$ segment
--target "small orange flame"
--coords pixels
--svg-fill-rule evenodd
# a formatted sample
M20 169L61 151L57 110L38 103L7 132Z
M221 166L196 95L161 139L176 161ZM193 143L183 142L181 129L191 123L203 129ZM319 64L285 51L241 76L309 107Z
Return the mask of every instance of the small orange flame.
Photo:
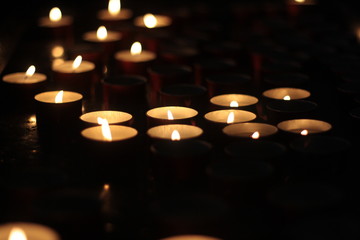
M31 65L27 70L25 74L26 78L30 77L34 75L36 69L34 65Z
M287 95L283 97L283 100L287 101L291 100L291 97L288 95Z
M121 4L120 0L109 0L108 7L108 13L109 11L110 15L115 16L119 14L121 10Z
M62 103L63 102L63 98L64 92L62 89L61 91L59 91L55 97L55 103Z
M61 20L62 19L62 15L61 10L57 7L55 7L51 9L49 13L49 19L53 22L57 22Z
M234 100L230 102L230 107L239 107L239 105L237 101Z
M12 227L8 240L27 240L26 234L25 233L21 228L15 227L13 229Z
M147 28L152 28L156 27L157 23L157 21L156 17L152 14L148 13L149 14L145 14L143 18L144 23Z
M252 139L259 139L260 135L261 134L257 131L255 131L251 136Z
M180 134L177 130L173 130L172 134L171 135L171 140L173 141L177 141L181 140Z
M108 122L107 119L106 119L99 117L97 118L98 122L101 126L102 133L104 140L108 141L112 141L112 136L110 127Z
M80 55L78 55L73 62L72 67L73 70L77 69L81 64L82 60L82 56Z
M106 191L109 191L110 187L110 185L108 184L104 184L103 188L105 192Z
M303 130L299 133L303 136L305 136L309 134L308 130L305 129Z
M174 120L174 117L171 111L169 110L167 110L168 121L169 120Z
M103 40L106 39L108 34L107 35L107 30L105 26L100 26L97 31L97 37L99 40Z
M227 118L227 124L229 124L234 123L235 117L235 116L234 112L230 112Z
M131 47L130 52L132 56L136 55L140 55L142 51L142 46L140 42L134 42Z

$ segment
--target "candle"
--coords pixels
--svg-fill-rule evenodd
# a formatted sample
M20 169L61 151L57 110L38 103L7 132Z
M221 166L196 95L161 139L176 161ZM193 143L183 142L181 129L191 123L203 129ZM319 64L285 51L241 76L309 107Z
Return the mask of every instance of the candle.
M161 105L176 106L183 106L192 108L197 109L202 112L207 110L202 106L206 106L207 102L207 90L205 87L193 84L173 84L171 85L162 87L160 90L160 101L159 99Z
M156 58L156 54L153 52L145 50L142 50L142 46L140 42L134 42L131 47L130 52L129 50L125 50L116 52L115 57L117 64L118 67L122 74L123 73L128 74L132 74L147 75L147 69L150 65Z
M223 94L221 95L217 95L211 98L210 101L214 109L230 109L228 108L237 109L245 109L251 111L256 111L256 104L258 103L258 99L256 97L248 95L242 94Z
M14 98L19 100L19 104L23 107L28 107L34 95L38 93L43 91L47 82L47 76L44 74L35 72L35 66L31 65L26 72L18 72L7 74L2 77L3 83L5 84L4 87L6 92L11 92Z
M94 74L95 64L91 62L87 61L83 61L80 55L73 60L64 61L63 63L52 67L52 71L54 80L57 86L66 90L76 91L81 93L89 97L92 90L91 90L94 79Z
M309 10L313 8L317 5L317 1L315 0L286 0L287 10L290 17L299 17L300 15L308 13Z
M109 0L107 9L100 10L97 15L97 18L102 21L103 21L105 25L113 26L117 26L113 24L116 23L120 22L124 20L127 20L131 18L133 14L133 12L129 9L122 8L120 0Z
M10 222L0 225L0 240L37 240L41 239L54 240L60 240L59 234L53 229L47 226L35 223L27 222Z
M150 148L152 154L154 166L154 172L155 180L159 186L164 185L170 186L174 184L189 184L193 185L204 179L205 168L210 151L212 149L212 145L205 141L194 139L192 139L181 141L181 135L179 139L175 139L172 141L159 141L152 144Z
M278 132L278 131L277 127L269 124L263 123L255 123L251 122L253 123L239 123L230 125L223 128L223 133L229 137L246 139L255 140L272 136Z
M273 88L275 89L270 89L263 92L263 97L274 100L298 100L308 98L311 96L310 92L306 90L297 88Z
M231 124L235 123L246 122L254 120L257 116L253 113L248 111L240 110L235 110L226 109L222 110L218 110L209 112L204 115L205 118L208 122L220 124L223 126L227 124Z
M289 133L295 136L315 134L318 134L327 132L332 129L332 125L329 123L324 121L313 119L291 119L293 120L288 120L281 122L276 126L285 133Z
M63 16L61 11L58 7L54 7L49 11L49 16L40 18L38 23L40 27L52 32L48 33L54 38L58 40L65 41L63 42L69 45L73 44L73 32L72 34L73 18L70 16Z
M128 113L119 111L113 111L107 110L109 111L95 111L86 113L80 116L80 118L84 124L86 126L90 127L98 124L98 119L99 117L107 120L109 124L120 124L129 125L132 119L132 115Z
M99 126L87 128L83 130L82 129L81 135L85 138L93 141L102 142L107 142L114 143L123 141L131 139L135 137L138 133L136 129L127 126L115 125L108 125L108 130L104 130L104 126Z
M145 77L134 75L115 75L111 76L105 77L102 83L104 107L106 109L124 109L134 114L134 110L144 109L147 107L146 96L146 88L147 80Z
M266 119L269 123L276 124L282 121L293 119L306 118L311 118L315 116L318 106L315 102L304 100L300 100L284 101L277 101L269 102L266 106Z
M251 86L251 79L249 75L233 73L232 74L228 73L225 73L221 74L209 75L206 79L206 83L210 97L213 97L217 95L227 94L234 93L243 93L249 91Z
M178 106L164 106L166 107L161 107L155 108L148 110L146 114L147 116L148 126L151 127L159 125L172 124L190 124L195 125L195 123L194 118L198 115L197 111L191 108L184 107Z
M170 26L172 24L172 20L170 17L163 15L147 13L148 14L142 15L144 16L139 16L134 19L134 25L138 27L151 29L156 28L162 28Z
M80 93L60 90L62 91L53 91L43 92L36 95L35 94L36 118L38 129L43 136L49 136L53 138L57 138L60 140L67 137L67 134L75 134L79 122L79 118L81 114L83 96ZM57 135L51 135L55 133Z
M151 139L164 140L183 140L192 139L200 137L203 133L202 129L196 126L189 125L183 124L169 124L167 125L161 125L153 127L147 130L147 134Z

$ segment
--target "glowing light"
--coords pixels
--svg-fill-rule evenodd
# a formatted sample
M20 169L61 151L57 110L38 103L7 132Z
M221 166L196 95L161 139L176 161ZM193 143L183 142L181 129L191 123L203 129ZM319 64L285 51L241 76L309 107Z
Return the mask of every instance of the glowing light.
M103 40L106 39L108 34L107 35L107 30L105 26L100 26L97 31L97 37L99 40Z
M57 22L61 20L62 16L61 10L57 7L55 7L51 9L49 13L49 17L52 22Z
M239 105L237 101L231 101L230 103L230 107L239 107Z
M177 130L173 130L172 134L171 135L171 140L173 141L177 141L181 140L180 134Z
M132 56L141 54L142 50L142 46L140 42L134 42L131 47L130 52Z
M115 16L119 14L121 10L121 4L120 0L109 0L108 7L108 13L109 11L110 15Z
M156 17L152 14L148 13L149 14L145 14L143 19L144 23L147 28L152 28L156 27L157 23L157 21Z
M106 119L99 117L97 118L98 122L101 126L102 133L103 137L106 141L112 141L112 136L108 121Z
M62 57L64 53L64 49L63 47L58 45L59 46L54 46L52 49L51 53L53 58L58 58Z
M261 134L257 131L255 131L251 136L252 139L259 139L260 135Z
M230 112L227 118L227 124L229 124L234 123L235 117L234 112Z
M284 100L288 101L291 100L291 97L288 95L287 95L283 97L283 101Z
M30 77L34 75L36 69L34 65L31 65L27 70L25 74L26 78Z
M169 110L167 110L168 121L169 120L174 120L174 117L171 111Z
M62 89L61 91L59 91L55 97L55 103L62 103L63 102L63 98L64 92Z
M8 240L27 240L27 238L25 232L20 228L15 227L11 230Z
M294 0L295 2L300 3L304 3L306 1L304 0Z
M80 56L77 56L73 62L72 67L73 70L77 69L81 64L82 60L82 56L78 55Z
M103 191L108 191L110 189L110 185L108 184L104 184L103 189L105 190Z
M299 133L303 136L309 135L307 134L309 133L308 130L305 129L303 130Z

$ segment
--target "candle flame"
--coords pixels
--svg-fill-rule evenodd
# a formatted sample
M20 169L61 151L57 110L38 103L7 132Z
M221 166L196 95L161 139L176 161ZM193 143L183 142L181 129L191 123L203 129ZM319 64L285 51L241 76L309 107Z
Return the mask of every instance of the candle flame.
M105 26L100 26L97 31L97 37L99 40L103 40L107 38L107 30Z
M119 14L121 10L121 4L120 0L109 0L108 7L108 13L109 11L110 15L115 16Z
M156 17L152 14L148 13L149 14L145 14L143 18L144 23L147 28L152 28L156 27L157 23L157 21Z
M12 227L8 240L27 240L26 234L25 233L21 228L15 227L13 229Z
M227 124L230 124L234 122L235 118L234 112L230 112L227 119Z
M230 107L239 107L239 105L237 101L231 101L230 103Z
M63 56L64 52L64 48L62 46L58 45L56 46L54 46L51 51L52 57L55 58L59 58Z
M260 135L261 134L257 131L255 131L251 136L252 139L259 139Z
M304 3L306 1L304 0L294 0L295 2L300 3Z
M309 133L308 130L304 129L305 130L302 130L300 134L303 136L309 135L307 134Z
M110 187L110 185L108 184L104 184L103 188L105 192L106 191L109 191Z
M141 54L142 50L142 46L140 42L134 42L131 47L130 52L132 56Z
M31 65L27 70L25 74L26 77L30 77L34 75L36 69L34 65Z
M108 122L107 119L106 119L99 117L97 119L99 124L101 125L102 134L104 139L107 141L112 141L112 136L110 127Z
M168 121L169 120L174 120L174 117L171 111L169 110L167 110Z
M287 95L283 97L283 100L287 101L291 100L291 97L288 95Z
M52 22L57 22L61 20L62 16L61 10L57 7L55 7L51 9L49 13L49 17Z
M180 134L177 130L173 130L172 134L171 135L171 140L173 141L177 141L181 140Z
M62 103L63 102L63 98L64 92L62 89L61 91L59 91L55 97L55 103Z
M82 56L80 55L78 55L73 62L72 67L73 70L77 69L81 64L82 60Z

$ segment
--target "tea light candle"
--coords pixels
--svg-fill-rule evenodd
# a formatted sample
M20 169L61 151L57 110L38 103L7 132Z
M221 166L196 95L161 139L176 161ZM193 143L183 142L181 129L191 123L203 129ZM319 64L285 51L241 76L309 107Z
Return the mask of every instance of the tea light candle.
M84 33L83 38L86 41L96 43L103 43L116 42L121 40L121 33L113 31L108 31L105 26L101 26L95 31L91 31Z
M49 15L48 17L43 17L39 19L39 21L38 25L42 28L47 29L45 30L51 31L50 34L53 38L58 39L59 39L66 42L65 43L69 45L73 43L73 35L72 31L73 23L73 18L70 16L63 16L61 10L57 7L55 7L50 10Z
M278 132L278 131L277 127L269 124L263 123L236 123L238 124L234 124L224 127L223 129L223 133L229 137L236 138L250 139L256 140L260 138L263 138L272 136Z
M70 16L63 16L61 10L57 7L55 7L50 10L49 15L48 17L44 17L40 18L39 23L40 26L43 27L51 28L55 28L72 25L73 21L73 18Z
M130 51L126 50L116 52L115 57L117 65L121 72L121 73L130 74L134 74L147 75L147 69L148 67L156 58L157 57L155 53L150 51L144 50L142 50L142 46L140 42L134 42L131 47Z
M80 55L74 60L70 60L66 61L58 65L53 66L52 71L54 80L58 87L67 90L77 91L87 95L89 95L91 90L92 84L94 79L93 79L95 71L95 64L91 62L87 61L83 61Z
M199 180L203 178L205 173L204 171L207 159L213 146L208 142L196 139L189 139L182 141L158 141L152 144L150 148L154 161L154 168L155 178L161 185L165 180L165 184L170 184L187 183L194 184Z
M132 115L128 113L119 111L113 111L107 110L109 111L95 111L86 113L80 116L80 118L85 125L87 126L91 126L98 125L98 119L99 117L107 120L109 124L118 124L129 125L132 119Z
M225 110L220 110L209 112L204 115L204 117L208 122L220 124L222 125L238 123L242 122L246 122L254 120L257 116L253 113L248 111L240 110L231 110L227 109Z
M236 109L245 109L255 111L256 109L256 104L258 103L258 99L256 97L248 95L242 94L222 94L224 95L219 95L215 96L210 99L210 103L214 106L215 109L222 109L227 108L227 109L231 108Z
M287 120L279 123L277 126L279 129L287 133L290 133L296 135L303 135L305 136L311 134L318 134L327 132L332 129L332 125L329 123L324 121L313 119L293 119L291 120Z
M150 29L157 28L162 28L170 26L172 24L172 20L170 17L163 15L147 13L148 14L142 15L144 16L139 16L134 19L134 25L138 27Z
M203 133L202 129L196 126L189 125L183 124L169 124L167 125L161 125L153 127L147 130L147 134L151 139L164 140L170 140L174 141L176 140L178 141L183 140L192 139L200 137Z
M97 15L98 19L106 23L112 23L130 19L133 15L133 13L130 9L126 9L121 7L121 1L119 0L109 0L107 9L100 10Z
M60 240L59 234L53 229L47 226L35 223L29 222L11 222L0 225L0 240L37 240L41 239L54 240Z
M295 100L304 99L310 97L310 92L306 90L297 88L273 88L275 89L270 89L263 92L263 97L274 100Z
M24 101L21 101L21 105L25 105L29 103L29 100L32 100L33 96L41 91L45 88L47 77L45 74L39 73L35 73L35 66L31 65L26 72L19 72L7 74L2 77L3 82L6 89L13 94L14 98L19 100L24 99Z
M109 124L108 129L109 134L104 133L104 127L102 126L98 126L87 128L81 131L81 135L85 138L93 141L106 143L107 142L118 142L128 140L134 138L138 133L136 129L127 126L115 125L110 125Z
M66 91L60 90L62 91L53 91L43 92L38 94L34 97L36 101L36 119L38 128L46 128L57 129L60 131L65 129L78 123L82 108L82 101L83 97L82 94L76 92ZM69 132L69 129L65 130Z
M178 106L164 106L166 107L161 107L155 108L148 110L146 114L147 116L148 126L151 127L159 125L172 124L195 124L194 119L198 114L199 113L195 110L191 108L184 107Z

